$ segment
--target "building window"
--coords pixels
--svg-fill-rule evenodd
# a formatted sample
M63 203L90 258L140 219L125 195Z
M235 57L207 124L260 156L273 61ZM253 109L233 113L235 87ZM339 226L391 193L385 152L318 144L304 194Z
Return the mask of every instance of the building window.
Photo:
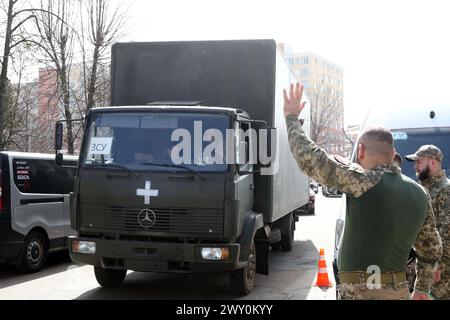
M309 69L307 69L303 68L302 70L301 68L301 76L309 76Z
M301 57L301 64L309 64L309 58L308 56L305 56Z

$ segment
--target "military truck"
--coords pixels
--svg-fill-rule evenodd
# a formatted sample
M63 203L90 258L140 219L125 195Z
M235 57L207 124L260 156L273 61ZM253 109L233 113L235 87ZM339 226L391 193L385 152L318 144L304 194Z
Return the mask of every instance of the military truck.
M228 272L232 291L247 295L254 286L255 272L268 274L268 259L270 248L288 251L292 248L297 210L309 203L309 178L300 171L290 152L283 112L283 89L296 80L274 40L243 40L238 41L209 41L142 43L118 43L112 47L112 106L90 110L85 119L85 128L74 191L71 195L71 222L78 235L70 238L70 254L74 261L94 266L96 278L101 286L116 286L123 282L128 271L203 273ZM57 126L57 145L61 145L63 128L61 122ZM304 126L309 127L308 115ZM58 153L58 162L63 157Z

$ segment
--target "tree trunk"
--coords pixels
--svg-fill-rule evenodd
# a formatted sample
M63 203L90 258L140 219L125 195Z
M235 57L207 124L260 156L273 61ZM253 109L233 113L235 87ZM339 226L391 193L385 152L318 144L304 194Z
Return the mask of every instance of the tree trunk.
M70 103L69 86L67 78L67 71L65 63L63 61L62 68L60 78L61 91L62 95L62 99L64 110L65 120L72 120L72 116L70 108ZM73 155L74 153L74 143L73 130L72 121L67 121L67 134L68 154Z
M96 91L97 73L99 58L99 47L100 46L96 45L94 51L92 66L92 68L89 82L88 93L88 97L86 109L86 113L87 112L92 108L94 107L94 99Z
M5 125L5 114L7 109L6 100L7 93L8 71L9 57L11 48L10 47L12 35L13 10L14 4L14 0L9 0L8 12L7 21L6 32L4 46L4 52L2 62L2 67L0 77L0 151L6 147L6 141L4 138L3 133Z
M62 99L64 110L65 119L68 120L67 125L67 134L68 154L73 155L74 153L74 143L73 128L71 120L72 120L72 116L70 106L70 93L68 80L67 75L68 77L68 70L66 62L66 42L68 38L66 36L61 43L61 61L60 80Z

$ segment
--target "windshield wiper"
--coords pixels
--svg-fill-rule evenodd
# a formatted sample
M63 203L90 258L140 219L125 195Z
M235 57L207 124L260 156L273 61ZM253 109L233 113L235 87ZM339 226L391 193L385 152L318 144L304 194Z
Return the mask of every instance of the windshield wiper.
M192 173L198 176L203 180L205 179L205 177L197 171L193 170L193 169L186 166L173 164L166 164L147 162L143 162L145 163L141 163L141 165L148 165L164 167L171 168L178 168L183 169Z
M118 164L112 163L97 163L93 164L90 164L90 166L95 167L95 166L106 167L112 167L116 168L123 169L133 174L137 177L140 177L139 173L138 173L131 169L126 166Z

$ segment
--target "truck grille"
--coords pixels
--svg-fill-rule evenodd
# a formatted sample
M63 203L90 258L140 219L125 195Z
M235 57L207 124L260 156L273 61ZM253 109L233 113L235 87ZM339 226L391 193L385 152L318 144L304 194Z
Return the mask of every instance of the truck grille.
M140 232L159 232L199 234L223 234L223 217L221 209L189 208L149 208L154 212L156 219L154 223L151 227L143 227L138 220L142 207L100 206L102 205L96 205L82 204L80 208L81 218L81 227L94 231L121 232L121 231Z

